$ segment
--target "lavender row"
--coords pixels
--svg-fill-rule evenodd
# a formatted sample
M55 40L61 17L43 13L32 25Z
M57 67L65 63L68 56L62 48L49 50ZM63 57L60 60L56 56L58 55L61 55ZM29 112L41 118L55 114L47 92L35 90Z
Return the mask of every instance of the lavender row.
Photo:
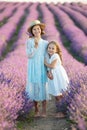
M61 26L63 31L64 31L65 34L71 42L71 45L70 46L73 51L81 57L83 58L85 64L86 62L87 64L87 38L83 32L83 31L76 27L76 26L66 13L65 13L57 7L53 5L51 5L49 6L52 11L53 9L53 11L56 16L56 17L58 20Z
M6 24L0 28L0 37L1 35L0 40L0 56L1 56L7 45L9 40L10 40L12 36L16 30L16 27L20 21L21 17L22 18L24 14L24 9L27 8L28 5L24 4L26 5L22 5L21 8L20 6L14 15L13 17L9 18L8 22Z
M0 128L7 128L12 129L10 128L14 127L14 123L13 123L17 118L19 114L24 114L29 111L32 107L33 105L31 101L30 100L26 100L24 93L26 84L27 65L27 64L26 49L25 43L26 39L26 33L25 34L25 35L22 33L26 32L26 27L27 29L29 25L29 23L32 19L36 19L38 18L38 14L36 10L37 4L36 5L34 4L29 8L29 12L30 12L28 16L27 17L26 21L20 33L21 33L19 39L16 44L17 45L13 52L9 53L6 58L2 61L0 63L0 97L0 106L3 106L1 107L0 108L0 120L1 118L0 123ZM9 120L7 120L7 117L9 117ZM34 11L35 15L33 15L33 14ZM19 40L22 38L22 41ZM33 10L33 12L32 13L32 8ZM19 43L20 41L20 45ZM21 45L22 43L22 47Z
M87 3L79 3L79 6L83 9L85 10L83 11L87 10Z
M66 6L74 10L74 11L78 11L79 12L85 16L87 17L87 11L83 9L82 9L77 3L73 5L69 4L65 5Z
M20 5L13 5L11 2L10 4L6 6L6 7L0 14L0 21L4 20L4 17L6 20L6 18L11 16L13 11ZM2 22L1 21L1 23L2 23Z
M0 11L5 9L6 5L7 6L6 2L0 2Z
M2 6L0 6L0 13L5 9L5 6L3 4L1 4ZM4 6L4 7L3 7Z
M80 25L80 26L87 35L87 18L80 13L69 8L70 7L66 7L62 5L61 6L57 6L64 11L73 18L76 23Z

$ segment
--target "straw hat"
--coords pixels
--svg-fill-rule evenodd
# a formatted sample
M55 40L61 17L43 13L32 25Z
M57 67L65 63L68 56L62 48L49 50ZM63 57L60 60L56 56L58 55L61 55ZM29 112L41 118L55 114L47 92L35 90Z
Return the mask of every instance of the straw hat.
M32 27L36 25L39 25L42 30L46 29L45 28L45 24L40 22L39 20L35 20L31 22L28 29L28 32L32 33Z

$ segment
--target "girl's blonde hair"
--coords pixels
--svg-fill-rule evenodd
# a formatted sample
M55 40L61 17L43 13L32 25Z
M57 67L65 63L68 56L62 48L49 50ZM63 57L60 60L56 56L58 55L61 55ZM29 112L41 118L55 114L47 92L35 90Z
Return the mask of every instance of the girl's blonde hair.
M55 41L50 41L47 46L47 50L48 48L48 47L50 44L54 44L56 46L57 52L56 52L60 57L62 63L63 63L62 56L62 52L59 44Z

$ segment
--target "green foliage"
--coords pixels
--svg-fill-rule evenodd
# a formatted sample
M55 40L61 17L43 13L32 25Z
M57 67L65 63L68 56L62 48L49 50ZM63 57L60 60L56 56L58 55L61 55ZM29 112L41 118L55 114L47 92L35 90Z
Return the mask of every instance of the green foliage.
M34 112L31 110L28 114L24 115L18 117L16 124L17 124L17 129L19 130L23 130L24 126L27 126L27 123L29 126L29 123L32 123L34 119Z

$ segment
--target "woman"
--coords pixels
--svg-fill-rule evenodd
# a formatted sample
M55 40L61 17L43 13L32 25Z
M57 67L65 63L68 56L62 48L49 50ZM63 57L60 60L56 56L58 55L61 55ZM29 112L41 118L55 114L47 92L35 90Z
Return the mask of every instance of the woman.
M41 115L42 117L46 117L46 100L50 99L49 98L47 87L48 87L47 84L47 79L46 68L44 64L44 56L46 52L46 48L48 43L49 42L43 39L42 38L43 33L44 35L45 25L46 24L41 23L39 20L35 20L31 22L29 26L28 31L31 35L31 37L26 41L28 62L28 67L27 72L28 70L27 77L27 81L26 90L28 97L34 101L35 111L35 117L41 116L40 115L40 113L38 103L40 100L42 103L42 111Z

